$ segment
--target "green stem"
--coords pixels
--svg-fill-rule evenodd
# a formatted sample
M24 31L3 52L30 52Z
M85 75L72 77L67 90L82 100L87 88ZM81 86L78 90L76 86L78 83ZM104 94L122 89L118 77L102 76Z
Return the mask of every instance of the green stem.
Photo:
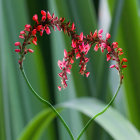
M64 120L58 112L53 106L50 102L44 99L40 96L38 94L32 87L24 71L23 67L20 67L20 69L27 84L29 88L32 92L37 98L38 99L43 103L44 103L50 107L59 118L63 124L70 136L72 140L74 140L74 137L70 129Z
M77 140L79 140L83 134L86 130L93 120L105 112L111 105L114 101L119 91L121 86L121 81L119 85L119 86L115 94L111 100L105 108L94 116L94 117L89 120L85 126L81 131L77 138Z

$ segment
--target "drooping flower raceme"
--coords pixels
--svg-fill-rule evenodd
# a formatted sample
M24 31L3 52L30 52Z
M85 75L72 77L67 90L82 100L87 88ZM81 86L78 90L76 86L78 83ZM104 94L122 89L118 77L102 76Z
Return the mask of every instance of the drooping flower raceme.
M31 49L26 46L32 43L37 46L37 34L39 33L41 37L45 31L48 36L51 32L50 28L53 28L54 32L56 27L58 31L62 31L66 34L71 37L71 49L68 53L65 49L64 52L64 57L62 61L58 59L58 65L61 71L58 75L61 79L61 86L57 86L60 91L62 87L66 89L67 85L66 81L68 80L67 75L71 73L72 64L74 63L75 59L75 58L80 60L79 64L80 70L81 71L79 71L81 75L85 75L87 77L89 76L90 72L87 71L86 67L89 60L86 55L87 55L92 46L94 46L94 51L98 51L100 49L102 53L106 50L107 50L107 54L106 55L107 61L113 60L117 63L115 65L111 65L110 68L116 68L119 73L120 77L120 81L121 83L124 76L123 77L122 69L127 67L126 63L125 65L124 63L128 61L127 60L126 58L122 58L122 60L120 60L119 56L124 54L122 48L119 48L117 42L113 42L111 45L108 41L111 37L111 36L108 32L106 35L105 41L102 37L103 30L101 28L98 32L96 29L94 33L90 32L90 34L86 36L85 37L82 31L80 35L76 34L75 28L75 24L73 22L72 24L69 22L65 22L65 18L59 18L54 16L56 15L52 14L52 16L48 11L47 13L43 10L41 10L41 13L42 17L40 21L38 20L38 16L36 13L32 18L35 22L34 26L29 25L31 24L26 24L24 30L20 32L19 38L23 39L23 43L17 42L15 42L15 46L19 46L15 50L15 52L19 53L20 57L19 62L18 60L21 70L22 68L24 58L27 53L31 53L35 52Z

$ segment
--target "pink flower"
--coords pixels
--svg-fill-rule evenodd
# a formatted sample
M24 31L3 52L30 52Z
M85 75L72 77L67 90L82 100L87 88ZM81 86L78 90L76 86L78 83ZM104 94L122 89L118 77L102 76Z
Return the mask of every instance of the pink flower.
M97 36L97 31L96 29L93 35L93 38L96 38Z
M38 23L38 16L39 15L35 14L32 19Z
M66 72L69 74L70 74L70 69L67 68Z
M99 48L97 43L94 48L95 51L98 51L98 47Z
M25 37L23 35L19 35L19 38L24 39Z
M107 47L106 43L101 43L101 46L105 49Z
M68 62L64 60L66 59L63 58L63 61L58 60L58 65L61 70L62 70L63 67L65 67L65 69Z
M18 46L22 43L19 42L15 42L15 46Z
M48 35L51 33L51 32L48 26L47 26L45 30Z
M107 41L110 37L111 39L111 36L108 32L106 35L106 39Z
M107 51L110 53L112 50L109 45L108 47L107 45Z
M75 29L75 25L76 24L72 23L72 26L71 30L73 31Z
M111 58L110 54L107 54L106 57L107 57L107 61L109 61Z
M35 36L37 31L35 30L37 29L33 29L32 34L34 36Z
M73 39L72 41L72 47L75 48L76 48L76 43Z
M30 31L31 25L30 24L26 24L25 27L25 31Z
M36 45L37 45L37 39L36 35L33 39L32 43Z
M117 42L113 42L112 44L114 49L117 48L118 48L118 43Z
M48 20L51 20L52 18L51 14L49 12L48 10L47 15Z
M102 34L103 33L103 29L100 29L98 32L98 34Z
M76 56L76 59L80 58L81 56L79 52Z
M91 31L90 34L86 36L83 35L83 32L80 33L80 35L76 34L75 28L75 24L73 23L68 22L64 22L65 18L61 18L55 17L54 12L51 17L51 15L48 10L47 14L44 10L41 10L41 13L42 17L40 21L38 21L38 16L39 15L35 14L32 19L36 22L33 27L29 24L26 24L25 27L24 31L21 31L19 37L20 38L24 39L23 44L23 48L20 43L21 42L15 42L15 46L19 46L19 49L15 49L15 52L20 53L20 55L19 64L22 65L24 54L25 56L28 52L32 53L35 52L31 49L27 49L26 45L31 44L31 40L33 44L37 45L37 39L36 35L38 31L42 37L44 30L49 35L51 32L50 28L52 27L55 30L56 27L59 31L62 31L70 37L72 38L72 42L71 45L72 47L68 53L65 48L64 51L64 57L62 61L58 60L58 65L62 72L58 74L61 78L61 82L62 86L57 86L60 91L62 87L66 89L67 85L66 81L68 80L67 75L68 74L70 74L73 62L76 56L76 59L80 58L79 66L80 68L80 74L85 76L88 77L90 73L91 72L87 72L86 67L89 60L86 56L90 49L93 44L96 44L94 48L95 52L96 50L97 52L100 47L102 54L106 49L107 51L107 55L106 53L107 61L111 59L117 62L116 63L115 65L111 65L110 68L114 68L114 67L119 71L120 75L120 77L124 77L122 75L122 68L126 68L128 66L126 65L122 65L128 60L124 57L121 61L118 55L122 55L123 53L121 48L118 48L118 42L113 42L110 46L110 42L108 42L108 39L112 36L108 33L107 32L106 37L105 41L102 37L103 29L98 30L100 31L95 30L94 35Z
M65 48L64 50L64 57L66 60L67 56L67 52Z
M115 66L116 65L111 65L110 68L114 68Z
M118 48L117 51L122 51L123 49L122 48Z
M90 45L88 44L84 46L84 51L86 55L90 49Z
M43 10L41 10L42 17L43 16L47 17L46 16L46 12Z
M118 56L119 55L123 55L123 52L119 52Z
M20 34L25 34L25 31L20 31Z
M101 49L102 54L103 53L105 48L104 47L99 45Z
M15 49L15 52L19 53L20 51L20 49Z
M46 20L46 16L42 16L42 21L45 21Z
M86 77L89 77L90 73L91 72L87 72L86 75Z
M89 60L90 59L85 57L85 62L86 64Z
M122 68L126 68L128 66L126 65L122 65Z
M122 62L127 62L128 61L125 57L124 59L123 57Z
M38 30L36 31L40 31L42 29L42 25L38 25L36 29Z
M81 32L81 34L79 36L79 40L82 41L83 41L83 32Z
M62 78L62 72L58 74L60 78L61 77Z
M31 53L35 52L31 49L26 50Z
M58 90L61 91L61 86L58 86Z
M101 34L103 33L103 29L100 29L98 32L98 36L101 40L102 36Z

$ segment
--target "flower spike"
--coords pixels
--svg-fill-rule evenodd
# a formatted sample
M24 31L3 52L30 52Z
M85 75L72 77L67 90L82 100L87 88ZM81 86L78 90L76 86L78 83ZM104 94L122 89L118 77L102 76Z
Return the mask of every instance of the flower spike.
M108 33L107 32L106 37L105 41L102 37L103 29L97 31L96 29L94 33L90 32L90 34L86 36L85 37L82 31L80 35L76 34L75 28L76 30L75 24L70 22L71 21L65 22L65 18L61 18L55 17L54 13L51 15L49 11L45 12L44 10L41 10L41 13L42 17L40 21L38 21L38 16L39 15L35 14L32 19L36 22L34 26L29 25L31 24L26 24L25 27L24 31L21 31L19 37L20 38L24 40L22 44L19 42L15 42L15 46L18 46L19 48L14 50L20 55L19 63L20 67L22 68L23 61L25 56L28 52L33 53L33 49L27 48L27 45L32 43L36 45L37 45L37 33L39 33L42 37L44 32L45 31L47 35L51 34L51 29L50 31L51 26L55 31L55 27L58 31L62 31L66 34L71 37L72 41L71 43L71 47L70 51L68 51L64 50L64 56L63 61L58 60L58 65L61 71L62 72L58 74L61 79L61 86L58 86L58 89L61 90L61 88L65 88L67 87L67 83L68 77L67 79L67 74L70 74L72 66L72 65L75 61L74 62L74 58L79 59L79 66L80 68L79 73L88 77L90 73L86 69L87 64L89 60L86 55L87 55L90 50L90 49L94 44L94 51L98 51L99 48L103 54L107 49L106 53L107 61L111 60L116 62L116 64L115 65L111 65L110 68L116 68L116 69L119 73L121 81L119 82L121 83L124 76L123 75L122 70L127 67L126 63L128 59L124 58L121 60L119 56L124 54L122 48L119 48L117 42L113 42L111 45L108 41L111 37L112 36Z

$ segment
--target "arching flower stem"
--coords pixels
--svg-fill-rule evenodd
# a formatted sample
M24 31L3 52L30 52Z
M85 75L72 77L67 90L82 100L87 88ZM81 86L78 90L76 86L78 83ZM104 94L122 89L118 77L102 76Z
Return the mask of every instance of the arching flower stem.
M121 85L121 81L116 92L112 99L110 101L105 107L106 108L104 108L98 113L87 122L87 123L81 131L77 137L77 139L75 140L79 140L83 134L87 129L88 127L92 122L94 120L99 116L103 114L108 108L109 110L109 108L112 104L117 96L122 84Z
M24 71L23 67L21 68L20 69L22 74L28 86L31 91L36 97L38 100L45 104L52 109L53 112L57 115L64 126L69 134L69 135L71 138L71 140L74 140L74 137L70 129L64 120L59 113L55 108L56 107L52 107L54 106L48 101L44 99L34 90L29 81Z

